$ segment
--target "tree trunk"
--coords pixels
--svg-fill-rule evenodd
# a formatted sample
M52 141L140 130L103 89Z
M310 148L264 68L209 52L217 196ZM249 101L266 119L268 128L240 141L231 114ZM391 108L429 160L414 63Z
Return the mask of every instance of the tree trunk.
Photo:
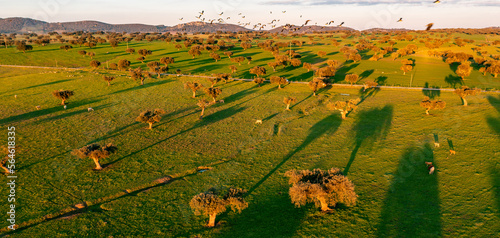
M332 210L328 207L328 205L325 200L324 198L319 198L318 200L320 201L321 205L321 211L328 211Z
M429 115L429 109L426 109L426 114Z
M202 109L200 117L203 117L205 108L206 107L202 107Z
M153 123L149 123L149 128L147 129L152 129L152 127Z
M192 98L195 98L196 96L196 91L193 90L193 94Z
M101 170L102 168L100 164L98 159L96 158L92 158L92 159L94 162L96 166L95 170Z
M207 226L210 227L214 227L215 225L216 214L213 214L209 215L209 222Z
M345 111L341 111L341 113L342 119L346 119L346 116L347 112Z
M141 85L144 85L144 80L141 80Z
M108 83L108 86L110 86L110 81L106 82Z
M62 99L62 101L61 105L65 105L65 99Z
M287 104L286 110L291 110L289 109L290 105L291 104Z
M281 89L281 84L278 84L278 88Z
M314 98L316 96L316 92L314 90L313 94Z
M464 106L468 106L467 99L466 101L465 97L462 98L464 105Z

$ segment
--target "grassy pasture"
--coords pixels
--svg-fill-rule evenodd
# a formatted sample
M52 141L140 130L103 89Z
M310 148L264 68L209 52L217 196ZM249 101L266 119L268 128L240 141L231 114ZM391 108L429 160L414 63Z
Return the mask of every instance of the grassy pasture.
M15 126L19 145L17 166L19 179L18 188L17 219L22 222L39 218L81 202L99 199L168 175L181 174L188 170L222 160L209 171L181 177L170 183L104 203L78 214L44 222L15 233L12 237L76 237L135 237L140 236L173 237L340 237L487 237L497 235L500 230L500 128L500 97L496 94L484 94L469 98L469 107L463 107L458 96L444 91L436 95L447 103L446 109L432 112L429 117L419 105L424 95L422 91L374 90L363 93L357 89L325 88L315 98L304 84L292 84L279 91L275 85L268 84L258 87L253 83L237 81L219 85L224 103L207 107L205 119L199 120L199 111L190 91L183 89L183 82L197 80L206 85L208 81L186 77L168 77L148 80L141 86L119 72L104 73L85 70L66 71L0 68L0 123L2 127ZM284 172L291 169L331 168L340 167L355 184L359 199L358 205L352 208L339 208L330 214L321 213L311 205L296 208L291 204ZM228 212L218 216L219 227L212 229L203 228L208 218L194 215L187 204L193 196L213 186L230 186L248 189L249 207L240 214ZM93 161L79 159L70 154L71 150L95 142L116 144L120 151L103 161L104 171L93 171ZM327 111L326 102L358 97L364 98L357 111L348 114L348 120L341 120L338 112ZM160 108L168 111L153 130L146 130L147 125L133 121L142 110ZM196 70L205 66L209 75L213 62L200 58L195 65L181 50L174 67ZM75 96L69 99L66 111L49 93L58 89L75 90ZM297 96L298 102L287 112L282 101L285 96ZM167 43L147 44L155 52L152 57L163 57L160 48L169 48ZM109 88L102 79L102 74L113 74L118 76ZM434 161L437 173L428 176L424 161ZM297 72L280 70L276 73L303 75L305 70L296 68ZM76 64L69 67L84 65L88 60L74 56ZM268 52L256 54L252 65L257 64L259 54L263 58L271 56ZM363 61L356 69L376 67ZM458 153L449 157L450 143ZM7 186L0 186L0 194L8 194ZM55 50L50 54L63 56L66 52ZM433 148L436 136L442 147ZM263 125L254 124L256 119L263 119ZM120 46L115 52L124 52L124 47ZM6 136L2 136L0 142L5 145ZM212 69L218 73L225 67ZM88 107L94 108L95 112L87 112ZM200 91L198 98L207 97ZM1 227L8 225L2 218ZM446 64L437 59L435 64ZM8 180L1 177L2 185Z

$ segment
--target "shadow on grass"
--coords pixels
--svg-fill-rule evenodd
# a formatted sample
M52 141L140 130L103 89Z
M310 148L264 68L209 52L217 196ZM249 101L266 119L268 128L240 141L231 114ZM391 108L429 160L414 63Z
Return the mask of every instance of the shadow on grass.
M367 78L373 74L375 70L373 69L369 70L366 70L359 75L360 79L364 79Z
M492 182L494 190L494 196L496 200L497 204L497 211L496 213L499 218L500 216L500 171L496 168L499 167L495 164L493 164L489 167L491 167L491 172Z
M139 85L132 88L125 89L121 90L111 93L112 94L116 94L133 91L136 90L145 89L151 87L162 85L174 81L172 80L156 80L148 82L148 80L147 78L144 84L145 85Z
M377 227L377 237L441 237L441 224L440 205L438 180L437 173L429 175L424 162L433 162L435 167L433 151L429 143L427 143L421 147L410 147L406 149L400 160L398 169L395 173L388 192L385 199L380 221Z
M459 77L451 74L445 77L445 81L450 87L455 88L458 84L459 86L463 85L463 80Z
M297 229L301 224L307 210L304 208L298 209L292 204L287 192L284 191L279 194L256 198L259 202L250 203L248 208L243 210L241 214L236 214L232 220L227 220L227 223L223 224L221 228L227 227L228 229L218 233L213 237L293 237L295 234ZM228 216L220 217L224 219Z
M441 92L440 88L436 86L430 87L428 82L426 82L424 88L422 90L423 95L429 97L431 99L433 99L437 97L440 97Z
M108 163L102 166L105 167L110 166L124 159L135 155L141 152L151 148L168 140L177 136L191 131L220 121L233 116L245 110L245 107L241 107L237 108L235 106L228 108L206 116L197 123L192 127L177 133L164 139L162 139L148 146L142 148L129 154Z
M63 80L59 80L55 81L42 84L36 85L31 86L19 89L13 91L9 91L12 92L19 91L29 89L40 87L62 83L67 82L72 80L70 79L61 79Z
M0 125L2 125L6 123L13 123L25 120L33 119L39 117L48 115L56 112L63 111L64 111L63 106L61 105L57 105L59 106L54 107L25 113L20 115L8 117L9 118L0 119ZM67 102L66 104L70 107L74 108L89 104L93 104L102 101L100 100L94 99L96 100L84 100L76 102Z
M498 118L496 118L492 116L488 116L486 119L488 124L492 130L494 132L500 137L500 117ZM498 99L492 96L488 96L488 98L487 98L491 105L500 113L500 97L499 95Z
M326 117L311 127L309 131L309 134L299 146L295 149L287 154L279 164L278 164L272 169L261 179L251 188L249 189L247 195L251 194L254 191L272 175L285 163L296 154L304 149L318 138L328 133L329 134L336 132L341 124L341 120L338 114L333 114Z
M47 118L45 118L39 122L44 122L57 120L62 119L80 114L87 113L95 113L93 112L89 112L87 108L83 109L66 113ZM111 104L107 103L109 104L100 105L92 108L96 111L97 111L114 106L115 104Z
M359 63L350 64L346 63L343 66L338 69L333 78L333 83L339 82L344 80L347 73L351 70L359 66Z
M355 159L357 153L363 143L370 147L376 141L385 139L390 129L393 116L393 106L389 105L384 106L386 107L368 110L360 112L358 117L360 118L353 127L353 130L355 134L355 147L352 152L349 160L343 172L345 176L348 174L349 170Z

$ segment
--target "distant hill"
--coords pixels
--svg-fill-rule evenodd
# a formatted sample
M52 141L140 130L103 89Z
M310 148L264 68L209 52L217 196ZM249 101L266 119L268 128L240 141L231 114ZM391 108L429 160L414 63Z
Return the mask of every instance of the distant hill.
M203 32L229 31L231 32L246 31L250 31L250 30L240 26L231 24L221 24L215 23L213 24L201 22L193 22L181 24L172 27L161 25L156 26L143 24L110 24L97 21L82 21L72 22L50 23L27 18L8 18L4 19L0 19L0 33L46 33L55 31L58 32L68 32L81 31L94 32L98 31L111 32L155 32L180 31L188 33Z

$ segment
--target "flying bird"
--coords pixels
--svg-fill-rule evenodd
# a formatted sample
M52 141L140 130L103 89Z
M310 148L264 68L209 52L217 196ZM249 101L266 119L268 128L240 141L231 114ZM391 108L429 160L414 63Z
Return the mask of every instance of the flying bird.
M282 11L282 13L286 13L286 11Z
M306 25L312 20L306 20L305 24L303 25Z
M237 14L240 15L242 15L242 13Z
M242 16L242 18L245 18L245 16Z
M402 22L403 20L403 18L401 18L396 22Z
M432 3L440 3L440 0L437 0Z
M302 18L302 15L300 15L300 18Z
M223 15L223 13L222 11L219 15L219 16Z
M184 19L182 18L178 19L182 21Z
M433 27L433 23L431 23L427 24L426 32L427 31L428 31Z
M338 24L338 27L342 27L344 23L343 21L339 26Z
M204 10L203 9L200 13L199 11L200 15L202 15L204 14Z
M231 19L229 18L231 17L227 17L227 20Z
M330 25L335 22L333 21L329 21L331 22L326 23L326 25Z

